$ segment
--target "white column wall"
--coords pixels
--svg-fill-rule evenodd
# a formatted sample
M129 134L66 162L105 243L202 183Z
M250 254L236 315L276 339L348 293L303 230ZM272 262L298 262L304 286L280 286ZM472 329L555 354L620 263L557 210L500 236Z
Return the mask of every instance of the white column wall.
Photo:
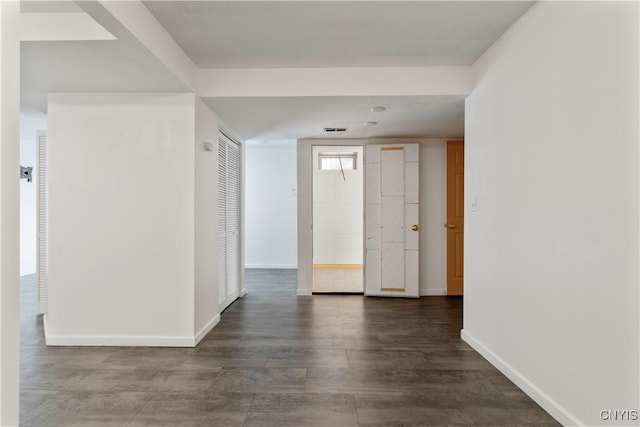
M20 61L19 22L20 4L16 1L1 1L0 6L0 426L18 426L19 416L19 359L20 337L19 294L19 230L20 226L19 211L19 159Z
M193 345L194 333L194 94L51 94L49 100L50 234L49 311L46 321L47 343L55 345Z
M246 229L244 239L246 250L246 268L297 268L297 220L296 145L294 140L290 142L254 143L245 145L245 176L246 182L245 197L246 207L245 211Z
M196 339L196 343L210 331L220 320L218 294L217 230L218 216L217 208L218 180L218 161L217 144L221 122L219 117L198 97L195 102L195 248L195 263L194 324ZM211 142L214 151L206 151L204 142Z
M565 425L638 425L638 420L601 419L601 410L639 410L639 354L638 191L638 116L638 2L542 2L533 6L477 63L478 85L466 102L465 159L465 293L463 337ZM470 211L471 200L477 200L476 212Z

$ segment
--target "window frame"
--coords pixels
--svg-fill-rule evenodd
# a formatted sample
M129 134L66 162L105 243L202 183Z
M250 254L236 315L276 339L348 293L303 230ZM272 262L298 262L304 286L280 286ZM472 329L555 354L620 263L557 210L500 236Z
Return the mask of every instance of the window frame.
M317 166L319 171L335 171L358 170L358 161L357 163L358 156L358 152L318 152L318 164ZM337 159L341 160L348 159L352 160L353 167L344 167L344 162L341 162L341 168L323 168L323 159Z

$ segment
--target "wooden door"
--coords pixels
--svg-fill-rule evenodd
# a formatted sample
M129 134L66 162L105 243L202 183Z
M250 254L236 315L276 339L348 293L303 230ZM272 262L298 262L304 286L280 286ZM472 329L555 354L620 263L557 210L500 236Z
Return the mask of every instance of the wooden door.
M394 144L392 145L367 145L365 155L365 295L404 297L419 297L419 144Z
M463 267L464 215L464 141L448 141L446 153L447 158L446 167L446 215L447 221L445 225L447 229L447 295L463 295Z

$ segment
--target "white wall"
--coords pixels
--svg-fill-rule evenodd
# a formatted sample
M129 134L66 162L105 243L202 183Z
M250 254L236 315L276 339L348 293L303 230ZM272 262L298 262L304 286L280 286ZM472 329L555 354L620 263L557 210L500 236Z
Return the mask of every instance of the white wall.
M194 336L194 94L51 94L49 98L48 135L50 159L50 235L49 310L46 327L48 344L78 344L189 345Z
M446 231L444 227L446 220L445 214L446 210L445 148L446 140L442 139L420 139L420 222L421 226L420 247L420 295L444 295L446 291Z
M466 127L465 297L463 338L488 358L565 425L638 425L638 421L605 421L600 418L600 410L637 410L639 401L638 188L638 3L606 2L541 2L533 6L478 62L479 82L466 104ZM477 198L477 213L469 210L471 199Z
M19 197L18 172L19 154L20 68L19 16L20 6L19 2L0 2L0 379L0 425L7 426L19 425L19 384L20 364L19 359L20 337L20 326L19 303L20 299L19 280Z
M20 120L20 164L26 167L33 166L33 179L30 183L25 180L20 180L20 275L36 274L36 218L37 178L38 174L37 161L37 131L46 130L46 114L35 113L21 113Z
M218 183L218 154L217 154L220 120L216 114L198 97L195 102L195 251L195 261L194 326L197 337L203 337L220 319L218 311L217 228L218 218L217 205ZM214 151L206 151L204 147L205 142L213 143Z
M363 264L364 202L364 168L363 147L344 147L314 146L312 151L313 155L312 165L313 169L313 264ZM341 171L319 169L319 153L356 152L356 169Z
M297 219L296 148L295 141L260 144L254 143L245 145L245 264L247 268L297 268Z

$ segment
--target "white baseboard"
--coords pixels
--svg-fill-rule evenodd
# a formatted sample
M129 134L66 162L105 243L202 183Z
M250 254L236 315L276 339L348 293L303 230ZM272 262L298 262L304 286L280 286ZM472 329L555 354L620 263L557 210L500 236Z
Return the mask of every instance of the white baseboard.
M297 289L297 295L300 296L310 296L312 295L312 291L308 289Z
M246 288L242 288L240 292L239 297L242 298L246 295L247 291L246 293Z
M218 314L208 322L205 325L201 330L196 333L194 341L194 345L196 345L215 327L220 321L220 314Z
M53 335L47 334L45 341L47 346L120 346L143 347L195 347L195 342L194 337L186 336L182 337L178 336L93 336L71 335Z
M461 332L461 338L466 342L486 359L528 395L560 423L565 426L581 426L588 425L572 414L546 393L494 352L463 329Z
M48 331L48 317L46 313L44 313L43 316L43 325L45 340L45 344L47 343Z
M245 264L245 269L296 269L298 268L297 264Z
M420 289L419 291L419 295L422 296L445 296L446 294L446 289Z
M102 336L66 335L53 335L49 333L49 329L47 315L43 315L43 319L45 336L45 342L47 346L128 346L151 347L194 347L196 343L194 336L136 336L118 335L110 336L106 335Z

